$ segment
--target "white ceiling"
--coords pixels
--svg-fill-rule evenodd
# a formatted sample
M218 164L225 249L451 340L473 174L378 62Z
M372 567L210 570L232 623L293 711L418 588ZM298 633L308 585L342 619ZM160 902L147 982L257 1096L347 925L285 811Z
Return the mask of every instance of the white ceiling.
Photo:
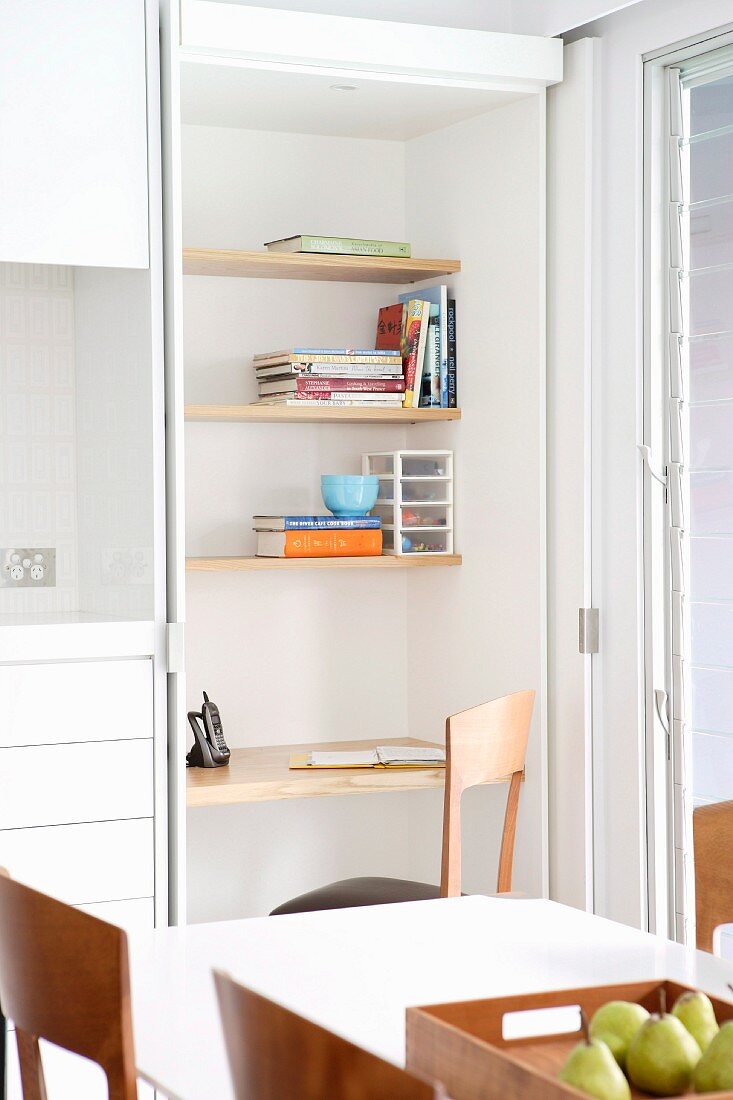
M242 65L187 61L181 65L181 102L183 123L198 125L396 140L405 140L482 113L496 106L522 97L521 93L432 86L384 79L367 79L356 74L347 78L299 73L271 72ZM356 87L355 91L333 91L333 83L347 83Z

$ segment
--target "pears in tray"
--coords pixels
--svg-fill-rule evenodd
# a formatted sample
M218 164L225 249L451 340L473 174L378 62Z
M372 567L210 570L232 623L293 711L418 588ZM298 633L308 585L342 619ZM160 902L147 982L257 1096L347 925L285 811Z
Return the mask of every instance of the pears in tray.
M630 1084L643 1093L659 1097L673 1097L694 1092L700 1094L733 1090L733 1019L719 1027L711 1001L703 992L686 991L679 996L670 1013L666 1011L665 986L660 989L660 1011L652 1015L641 1005L635 1002L611 1001L597 1010L588 1026L582 1009L584 1040L572 1050L559 1075L560 1079L596 1100L630 1100Z

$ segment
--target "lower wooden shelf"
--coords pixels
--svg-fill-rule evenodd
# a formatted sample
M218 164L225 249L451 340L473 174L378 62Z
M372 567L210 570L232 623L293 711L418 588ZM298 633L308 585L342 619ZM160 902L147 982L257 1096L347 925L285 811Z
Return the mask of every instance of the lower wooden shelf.
M185 559L187 571L194 572L200 571L229 572L259 570L307 569L335 568L340 569L369 568L394 569L457 566L462 565L462 556L458 554L430 554L425 554L352 557L291 558L243 557L193 557Z
M187 769L187 804L190 808L306 797L318 797L357 793L371 793L442 787L444 782L445 768L438 768L290 770L289 759L291 754L315 751L367 751L375 748L377 744L422 746L432 743L409 738L302 744L233 749L228 767L213 769Z

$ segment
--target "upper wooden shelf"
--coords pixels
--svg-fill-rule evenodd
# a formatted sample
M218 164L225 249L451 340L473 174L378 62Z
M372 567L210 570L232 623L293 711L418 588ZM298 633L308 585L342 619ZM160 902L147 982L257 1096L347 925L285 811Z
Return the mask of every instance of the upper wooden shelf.
M215 276L379 283L411 283L460 272L461 265L459 260L373 257L299 253L279 253L191 248L184 248L183 253L183 274Z
M232 572L258 570L306 569L334 568L339 569L368 568L394 569L407 568L459 566L462 562L461 554L442 554L416 553L408 555L389 555L350 557L281 558L277 557L191 557L186 559L186 569L191 572L200 571Z
M290 754L314 751L370 751L378 744L423 746L431 743L410 738L391 739L383 738L374 741L351 741L332 743L302 744L233 749L228 767L213 769L187 768L187 805L192 808L250 802L259 802L293 798L433 788L443 786L445 768L289 770Z
M384 409L348 406L340 407L326 407L303 401L300 407L259 404L237 405L186 405L185 410L185 420L195 422L278 423L322 423L345 422L360 424L382 423L405 424L460 420L461 409L426 408L410 409Z

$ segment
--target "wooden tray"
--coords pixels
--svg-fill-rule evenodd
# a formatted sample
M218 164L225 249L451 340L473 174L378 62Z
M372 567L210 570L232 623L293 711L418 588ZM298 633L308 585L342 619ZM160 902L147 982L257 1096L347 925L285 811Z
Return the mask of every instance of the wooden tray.
M580 1032L507 1039L502 1036L505 1014L535 1009L581 1006L589 1019L598 1008L612 1000L636 1001L651 1011L659 1011L661 987L665 988L668 1005L670 1009L679 995L691 988L671 981L650 980L646 982L602 986L407 1009L407 1067L420 1075L443 1084L452 1100L563 1100L585 1096L580 1091L559 1081L557 1076L569 1052L582 1036ZM711 997L719 1023L733 1018L733 1003ZM733 1100L733 1091L705 1094L710 1100ZM631 1087L632 1097L639 1098L649 1095Z

